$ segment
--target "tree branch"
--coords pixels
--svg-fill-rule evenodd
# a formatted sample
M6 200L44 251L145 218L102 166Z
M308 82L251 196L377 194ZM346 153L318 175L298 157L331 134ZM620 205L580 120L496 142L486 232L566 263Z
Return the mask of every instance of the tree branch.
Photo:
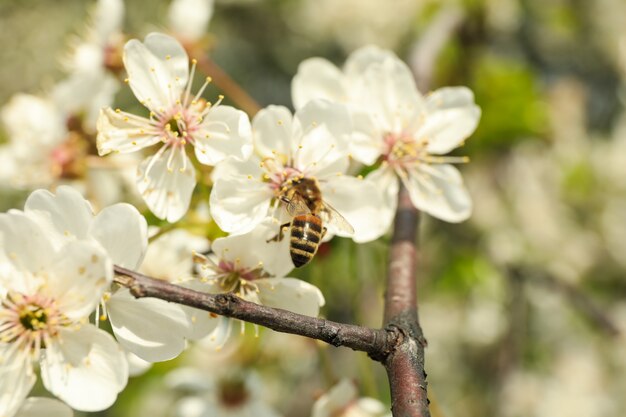
M416 244L419 219L418 211L413 207L405 187L401 185L398 199L398 203L390 252L385 300L384 321L386 328L397 328L403 338L397 349L389 353L384 362L391 388L392 410L394 417L429 417L426 375L424 368L424 348L426 344L418 319L416 278L417 256Z
M343 346L368 353L374 360L381 361L395 348L399 340L399 333L395 328L385 329L373 329L357 325L345 324L299 314L284 310L265 306L246 301L231 293L211 294L196 291L142 274L119 266L115 266L116 277L114 281L123 286L128 287L133 295L138 298L151 297L204 310L219 315L233 318L260 325L279 332L294 334L326 342L335 346Z

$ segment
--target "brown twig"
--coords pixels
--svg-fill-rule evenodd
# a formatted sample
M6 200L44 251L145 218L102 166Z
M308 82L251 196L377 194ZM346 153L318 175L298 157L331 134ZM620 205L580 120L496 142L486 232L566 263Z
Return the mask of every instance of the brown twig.
M132 294L138 298L151 297L192 307L211 312L222 316L234 318L266 327L279 332L295 334L323 341L335 346L345 346L357 351L367 352L374 360L382 361L390 351L395 350L399 339L398 331L394 329L373 329L357 325L345 324L299 314L284 310L265 306L246 301L231 293L217 294L212 294L195 291L166 281L153 278L119 266L115 266L116 278L117 283L129 288Z
M213 83L232 101L251 117L255 115L261 108L261 106L234 80L218 65L205 54L200 54L197 60L197 67L212 78Z
M403 342L387 356L384 362L390 383L393 415L397 417L430 417L428 406L426 374L424 370L424 348L426 343L418 319L416 277L417 255L416 244L419 219L418 211L413 207L405 187L401 186L399 194L390 253L385 300L384 321L386 328L397 328L403 338Z

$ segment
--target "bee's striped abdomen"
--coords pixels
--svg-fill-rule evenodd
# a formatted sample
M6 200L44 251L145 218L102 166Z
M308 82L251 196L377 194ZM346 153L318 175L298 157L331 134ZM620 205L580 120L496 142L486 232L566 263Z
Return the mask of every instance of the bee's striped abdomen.
M322 237L322 222L320 218L313 214L307 214L294 217L291 226L290 251L292 261L297 268L306 264L312 259L316 252Z

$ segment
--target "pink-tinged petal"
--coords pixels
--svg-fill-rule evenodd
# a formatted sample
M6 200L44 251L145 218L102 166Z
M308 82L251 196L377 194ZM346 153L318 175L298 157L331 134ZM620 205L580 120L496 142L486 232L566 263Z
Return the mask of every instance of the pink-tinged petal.
M186 347L185 337L190 330L186 314L179 305L153 298L135 299L126 288L116 292L107 303L107 310L114 334L118 342L127 350L147 361L152 362L166 361L177 357Z
M147 249L148 241L147 222L134 206L123 203L119 203L104 209L94 218L88 233L101 244L107 252L113 263L127 268L136 269L140 266Z
M39 397L30 397L25 400L15 417L72 417L73 415L72 409L60 401L51 398Z
M230 233L240 234L249 232L264 219L268 216L268 212L273 194L272 190L264 183L254 178L238 177L224 177L216 180L210 195L210 205L211 215L221 229Z
M41 363L41 374L44 385L49 391L73 408L77 410L90 412L104 410L113 404L118 394L126 385L128 377L128 365L124 353L109 334L90 325L85 325L76 330L61 330L58 339L54 339L46 348Z
M8 213L0 213L0 251L3 251L7 259L14 265L16 269L29 271L35 273L45 270L53 260L56 253L49 232L43 229L37 221L26 214L18 211L11 211Z
M8 344L2 343L0 346L0 358L4 359L0 365L0 415L5 416L13 416L17 412L35 383L36 377L30 363L30 358L26 355L22 355L15 351L13 344Z
M151 125L150 120L124 112L117 112L110 108L104 108L100 112L97 122L97 129L98 133L96 141L99 155L103 156L112 152L119 153L127 153L134 152L153 145L161 141L162 135Z
M218 107L212 108L203 120L197 131L193 133L195 152L198 161L203 164L213 166L229 157L233 157L239 159L246 159L252 154L251 128L248 116L243 112L232 107L219 105Z
M38 211L46 213L45 217L50 220L56 232L67 237L75 237L83 240L87 235L90 224L93 218L93 210L88 201L84 199L80 192L68 186L61 186L56 191L56 195L46 190L36 190L29 196L25 204L24 211L29 212Z
M316 317L319 315L319 310L325 303L324 297L319 289L311 284L301 280L293 278L268 278L255 281L259 290L258 295L260 303L267 306L283 309L300 314Z
M188 209L196 182L195 170L185 153L184 149L174 146L166 151L144 160L139 166L137 178L137 184L139 191L150 210L158 217L172 223L177 221L184 216Z
M427 151L432 154L446 154L463 143L465 139L473 133L477 126L482 112L479 107L475 105L473 93L467 87L447 87L435 91L427 97L426 104L428 113L424 122L417 131L415 135L418 139L428 139Z
M69 318L79 320L87 316L94 311L101 297L112 281L113 277L113 265L108 255L100 245L92 241L74 241L65 245L60 251L54 264L50 267L45 286L40 290L55 299L60 310Z
M288 232L280 242L272 241L267 242L278 235L281 224L273 219L266 219L257 226L249 233L218 238L213 242L212 251L222 259L231 262L236 262L242 268L254 269L260 266L273 276L282 277L294 268L289 253L289 237Z
M400 182L394 171L385 164L383 164L380 168L373 171L365 178L368 181L372 182L381 193L382 191L383 203L380 209L380 213L381 221L390 225L393 223L397 206L399 187Z
M348 93L346 90L344 76L338 68L328 60L321 58L310 58L300 63L297 74L292 81L292 98L295 109L301 108L309 101L316 99L324 99L337 102L347 102L348 98Z
M252 123L253 140L255 149L261 157L273 157L275 153L279 155L290 155L294 132L293 131L293 117L291 113L287 108L282 106L271 105L257 112Z
M346 76L351 78L361 76L367 69L370 65L378 63L379 64L388 59L398 59L396 55L391 51L382 49L373 45L369 45L358 49L351 54L345 62L344 69Z
M409 192L413 204L419 209L426 212L432 216L448 222L460 222L465 220L471 215L472 207L471 198L463 183L462 177L456 168L448 164L429 166L425 165L409 173L409 177L403 180Z
M123 58L125 67L128 73L129 84L133 92L139 101L153 111L158 112L162 109L169 108L176 100L180 99L188 80L189 74L189 62L187 54L184 49L175 38L161 33L150 33L142 43L134 38L125 44Z
M339 224L332 222L326 225L330 233L346 237L350 237L357 243L367 242L376 239L384 234L388 229L390 225L389 219L382 215L384 206L382 192L370 181L349 176L339 176L321 185L324 200L342 215L354 229L354 235L343 229L338 228Z
M420 116L424 111L423 99L416 86L412 73L405 63L397 59L388 58L383 62L370 65L363 76L359 83L359 89L360 97L356 100L362 104L358 108L371 114L380 130L400 134L414 129L413 125L420 121Z

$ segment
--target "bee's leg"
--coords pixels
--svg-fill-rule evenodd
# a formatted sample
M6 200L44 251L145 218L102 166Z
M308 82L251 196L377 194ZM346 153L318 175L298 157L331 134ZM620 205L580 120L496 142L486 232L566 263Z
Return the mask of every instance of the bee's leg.
M324 238L327 231L327 228L325 227L323 227L322 232L320 237L320 241L324 239L322 238Z
M266 239L266 243L273 242L271 241L277 242L281 242L284 237L284 231L290 226L290 222L289 222L280 226L279 231L279 233L274 236L274 237L267 240Z

